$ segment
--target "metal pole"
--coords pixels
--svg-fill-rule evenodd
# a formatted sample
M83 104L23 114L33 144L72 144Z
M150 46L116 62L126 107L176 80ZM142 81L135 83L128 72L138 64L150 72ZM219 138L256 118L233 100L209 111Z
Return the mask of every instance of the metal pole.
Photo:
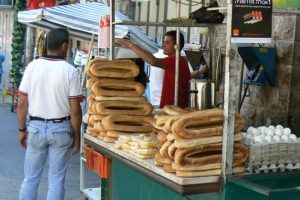
M243 79L244 69L244 62L242 62L242 65L240 73L240 77L239 92L238 106L239 106L238 112L240 112L240 111L242 104L242 96L241 98L242 94Z
M91 53L94 41L95 36L93 33L92 35L89 48L88 55L88 62L90 59ZM82 71L84 71L81 83L81 91L83 91L84 83L85 85L86 73L86 67L88 66L85 66L84 70Z
M230 80L230 76L233 70L230 66L231 48L231 36L232 14L232 0L227 0L227 4L228 8L227 13L227 24L226 47L226 59L225 72L224 95L224 114L223 135L222 158L222 180L224 185L226 179L226 175L232 174L233 150L234 137L235 109L235 99L233 89L233 82L235 81Z
M179 64L180 52L179 48L180 40L180 27L176 27L176 33L177 31L176 38L177 43L176 46L176 58L175 75L175 83L174 100L174 105L178 106L178 95L179 75ZM177 13L177 17L180 17L180 0L177 2L176 3Z
M34 52L35 36L35 28L28 26L26 28L26 36L25 53L25 66L26 66L32 61Z
M163 20L164 22L167 18L168 12L168 0L165 0L164 5L164 11ZM164 25L163 30L163 34L164 36L166 32L166 28ZM164 39L165 38L161 39L164 40ZM163 44L163 41L162 42Z
M156 1L156 24L159 20L159 15L160 7L160 3L159 2L161 1L157 0ZM156 44L158 42L157 39L158 30L158 26L156 26L155 29L155 38Z
M115 58L115 43L114 45L115 41L115 24L114 26L115 18L115 2L116 1L112 0L110 2L110 60L114 60Z

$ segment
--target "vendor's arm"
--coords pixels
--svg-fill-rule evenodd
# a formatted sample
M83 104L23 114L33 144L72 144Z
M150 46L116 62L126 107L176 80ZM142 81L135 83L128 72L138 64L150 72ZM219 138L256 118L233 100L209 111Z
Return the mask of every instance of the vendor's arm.
M199 75L203 74L208 71L208 67L205 63L205 65L200 65L200 68L198 70L191 72L191 78L194 78L198 76Z
M153 66L154 66L165 69L164 68L165 66L163 59L160 59L155 57L150 53L146 51L137 45L135 44L131 41L127 39L116 39L115 42L123 47L132 49L137 55L149 64Z
M82 118L82 111L80 105L80 99L78 98L73 98L71 99L70 100L70 106L71 110L70 110L72 129L73 129L74 149L73 153L78 153L80 149L80 130Z
M28 99L27 95L21 94L20 92L18 103L17 116L18 120L19 132L19 144L24 148L26 148L26 141L27 137L26 126L26 118L28 110Z

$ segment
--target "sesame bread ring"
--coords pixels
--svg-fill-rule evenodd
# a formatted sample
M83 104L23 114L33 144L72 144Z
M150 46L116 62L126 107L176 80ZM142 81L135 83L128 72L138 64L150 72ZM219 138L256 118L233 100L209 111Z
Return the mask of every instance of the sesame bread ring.
M101 113L103 115L132 115L145 116L151 114L152 110L152 105L149 103L145 101L141 102L137 102L119 101L101 101L103 102L98 102L96 106L97 113Z
M111 131L111 130L128 132L143 133L147 133L152 131L152 127L150 123L149 122L149 117L139 116L119 115L112 115L105 117L102 121L102 123L106 131Z
M136 77L139 73L139 68L133 61L127 60L118 60L114 61L108 60L96 59L89 62L89 66L88 69L92 75L99 77L114 78L131 78Z
M184 138L195 138L215 136L221 136L223 133L223 123L224 115L223 110L218 110L214 109L209 112L203 112L202 114L184 117L179 119L173 123L172 128L172 133L176 136L178 136ZM235 126L235 133L240 132L243 127L244 121L241 116L237 113L236 115Z
M145 101L148 99L144 96L136 97L109 97L101 96L97 96L95 97L96 101L112 101L116 100L123 101Z
M144 91L144 87L141 83L137 82L131 82L119 80L107 80L109 81L97 80L92 86L92 90L96 95L97 96L116 97L138 97L143 95Z
M165 107L163 108L165 112L169 115L178 115L187 114L189 111L183 109L177 106L171 105L165 105L167 106L163 106Z

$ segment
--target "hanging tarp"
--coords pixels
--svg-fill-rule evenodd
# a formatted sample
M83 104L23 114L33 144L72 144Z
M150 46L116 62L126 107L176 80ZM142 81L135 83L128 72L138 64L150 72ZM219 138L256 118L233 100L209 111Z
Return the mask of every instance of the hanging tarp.
M100 17L109 14L110 10L108 5L102 3L94 2L88 2L90 3L78 4L74 4L34 10L23 11L18 13L18 21L27 25L44 29L49 30L54 28L63 27L67 27L71 36L72 37L77 39L86 41L90 41L92 34L98 34L99 21ZM129 32L132 39L142 47L152 53L158 52L158 45L149 38L140 28L136 26L126 25L116 25L115 30L115 34L116 38L121 38L125 36ZM117 11L115 13L115 21L131 20L128 17Z

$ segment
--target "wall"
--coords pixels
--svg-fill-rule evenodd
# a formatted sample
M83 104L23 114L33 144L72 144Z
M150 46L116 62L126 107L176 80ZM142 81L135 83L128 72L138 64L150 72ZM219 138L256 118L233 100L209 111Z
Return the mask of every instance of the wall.
M9 72L11 64L11 53L12 49L11 47L12 39L13 27L14 15L14 11L12 10L7 10L3 9L2 11L0 8L0 51L4 53L5 57L4 68L4 74L2 78L2 87L3 87L8 84L9 80Z

